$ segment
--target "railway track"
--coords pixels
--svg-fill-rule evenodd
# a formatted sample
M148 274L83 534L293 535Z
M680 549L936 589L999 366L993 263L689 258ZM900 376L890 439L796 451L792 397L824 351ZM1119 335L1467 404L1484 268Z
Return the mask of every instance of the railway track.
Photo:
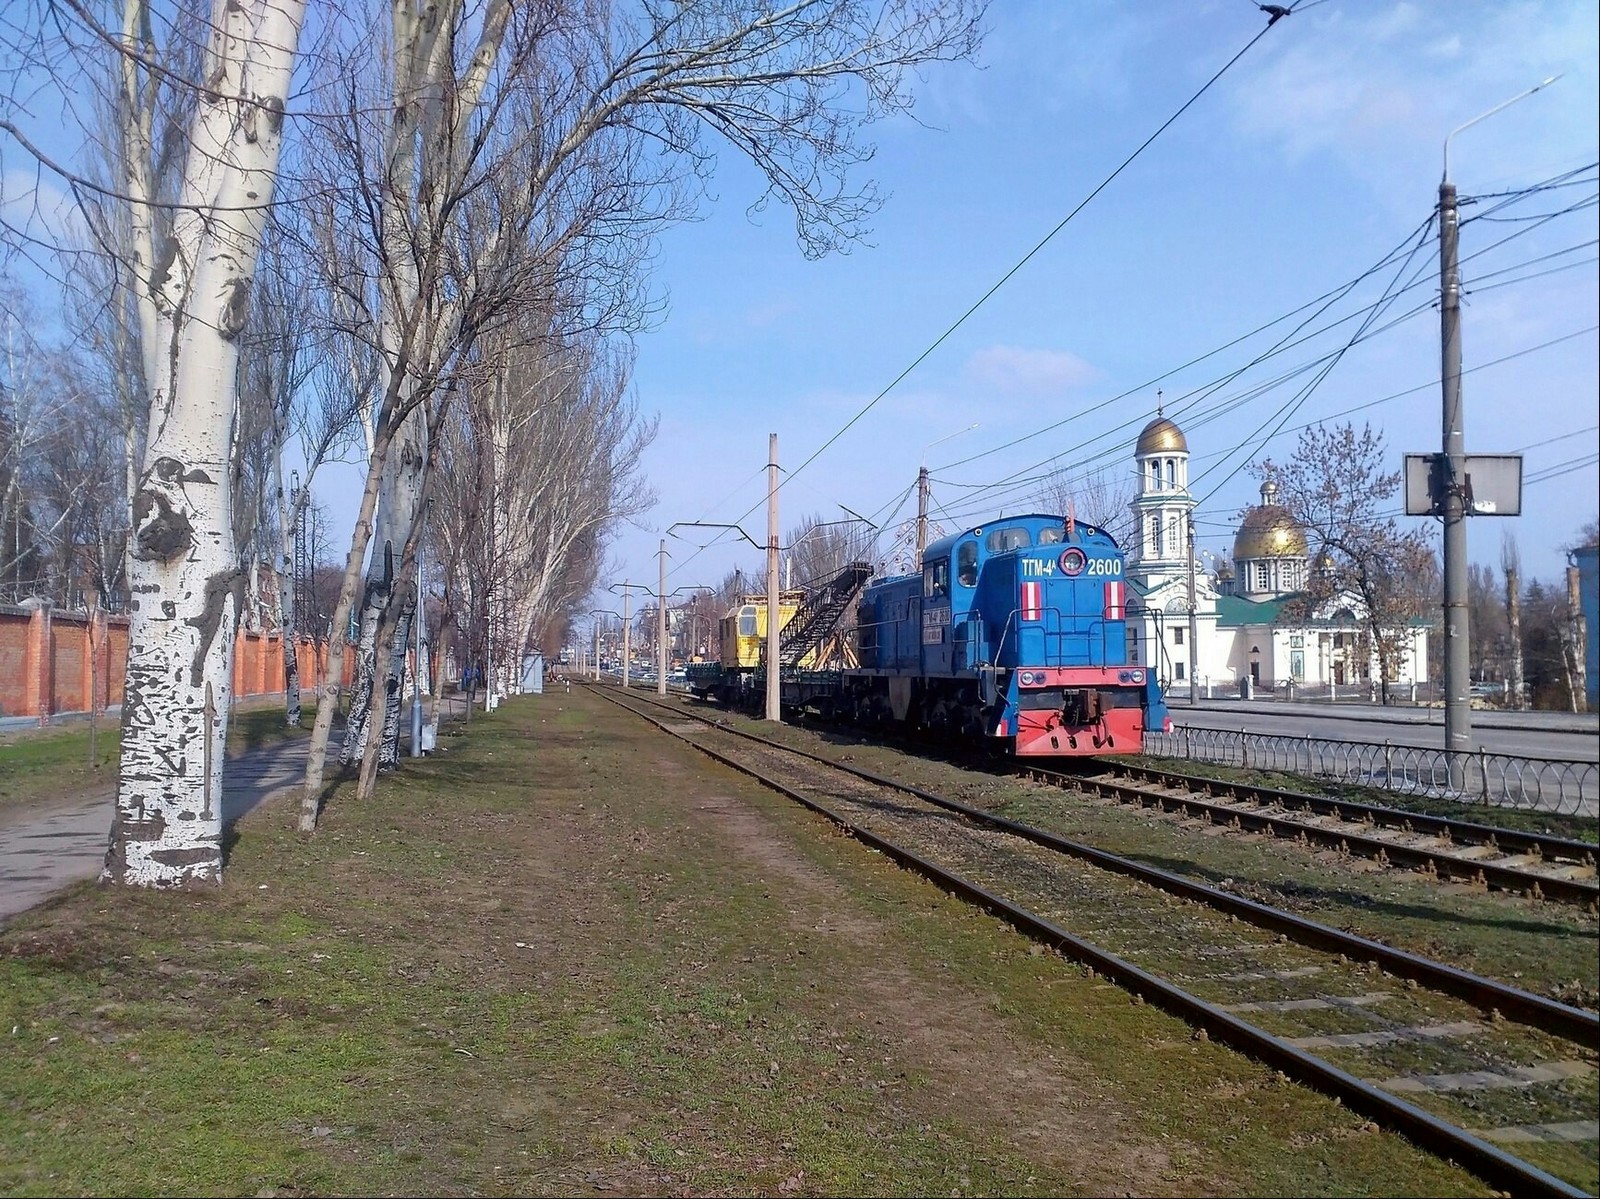
M1196 1035L1224 1041L1476 1172L1491 1184L1523 1194L1580 1195L1595 1190L1600 1016L1221 891L830 759L765 740L675 705L601 689L601 694L691 745L823 815L860 840L1128 989L1136 1002L1156 1002L1197 1028Z
M1101 772L1095 776L1022 759L1010 764L1018 775L1105 799L1171 814L1181 819L1201 819L1214 826L1284 838L1372 860L1385 867L1410 870L1444 882L1458 882L1578 907L1592 914L1600 913L1600 844L1241 782L1225 781L1138 765L1123 759L1094 759ZM985 768L994 770L994 758L983 758Z
M1600 848L1592 843L1249 784L1215 780L1118 761L1100 761L1101 774L1086 775L1028 763L1016 766L1027 777L1129 804L1206 820L1212 824L1332 847L1389 865L1415 870L1444 881L1460 881L1582 907L1592 913L1600 909L1600 886L1595 865Z

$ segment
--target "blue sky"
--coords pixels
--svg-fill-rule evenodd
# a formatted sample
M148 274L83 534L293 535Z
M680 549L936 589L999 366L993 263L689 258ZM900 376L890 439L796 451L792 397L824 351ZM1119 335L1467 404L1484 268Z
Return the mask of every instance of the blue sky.
M1408 4L1323 0L1284 20L958 329L821 454L816 454L1053 228L1266 23L1251 0L1144 4L998 1L979 67L946 66L925 73L916 118L877 125L872 173L889 197L868 246L816 263L800 256L787 209L749 213L761 183L731 152L722 156L704 219L664 237L654 279L668 312L640 341L635 380L640 407L661 416L660 435L643 462L659 504L616 542L605 580L656 583L658 541L675 521L736 522L762 542L768 433L779 434L782 529L809 515L914 516L914 499L895 509L927 453L936 514L949 529L1032 507L1029 485L994 483L1095 464L1131 471L1131 443L1156 407L1156 378L1352 280L1399 249L1393 263L1306 329L1355 318L1243 373L1219 392L1197 391L1249 364L1293 326L1284 323L1160 381L1169 412L1188 433L1202 547L1227 552L1239 509L1257 498L1246 462L1293 453L1295 428L1316 421L1371 420L1393 455L1440 448L1437 241L1410 248L1436 203L1447 132L1555 73L1563 79L1454 138L1449 170L1463 197L1524 189L1598 159L1595 3ZM1596 208L1531 220L1594 196L1593 167L1574 184L1522 200L1463 226L1463 362L1468 451L1525 451L1526 488L1522 518L1476 519L1469 531L1472 560L1498 563L1503 532L1515 534L1526 575L1556 581L1565 563L1560 547L1597 513ZM669 587L717 583L734 564L759 571L761 556L736 536L703 551L707 530L669 540ZM1338 350L1393 279L1408 285L1377 323L1418 313L1352 347L1306 396L1307 374L1250 398L1250 388ZM1468 219L1500 202L1486 199L1462 210Z
M1253 0L993 0L981 61L925 71L915 116L877 124L870 173L888 197L866 245L816 263L801 257L788 209L749 210L764 190L750 165L723 152L701 219L661 238L652 284L665 303L663 319L639 339L634 388L642 411L660 415L660 434L641 463L659 503L614 544L603 581L656 583L658 541L675 521L735 522L763 541L767 434L779 434L782 529L849 509L891 526L915 515L910 491L923 458L933 470L934 516L947 530L1036 506L1031 480L1051 471L1131 470L1131 442L1155 410L1157 386L1189 439L1202 549L1227 553L1240 509L1257 498L1248 462L1292 453L1296 429L1308 422L1369 419L1384 435L1396 470L1404 452L1435 452L1440 444L1437 242L1416 240L1436 203L1445 134L1554 74L1562 79L1455 137L1449 170L1463 198L1518 191L1576 170L1575 182L1501 207L1503 195L1462 208L1464 419L1470 453L1525 451L1524 516L1470 521L1471 560L1497 564L1504 533L1516 536L1526 576L1556 582L1565 564L1562 548L1598 510L1596 179L1600 5L1588 2L1450 3L1314 0L1281 22L896 386L894 382L1266 24ZM670 588L719 582L735 564L759 573L762 557L735 535L697 551L711 533L670 540ZM1304 345L1251 365L1304 316L1227 345L1356 278L1398 250L1392 262L1307 326ZM25 213L38 182L47 212L60 201L19 154L6 160L4 203ZM1391 282L1399 290L1366 340L1349 348L1309 393L1307 365L1338 352ZM346 467L317 482L331 511L354 511L356 471Z

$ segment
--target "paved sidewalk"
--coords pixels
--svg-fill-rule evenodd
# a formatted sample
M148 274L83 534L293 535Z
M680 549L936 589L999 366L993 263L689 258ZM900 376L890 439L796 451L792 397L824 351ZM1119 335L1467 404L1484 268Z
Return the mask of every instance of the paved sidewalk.
M107 773L106 788L99 794L0 813L0 924L44 901L63 888L97 876L104 860L115 796L115 773ZM222 824L224 828L271 796L298 786L306 776L306 755L310 747L310 736L299 737L229 755L222 777ZM466 696L450 695L437 702L424 701L424 717L437 713L441 725L461 718L467 708ZM410 755L411 709L408 703L400 714L400 755ZM331 774L338 766L343 728L336 728L327 746ZM478 697L477 709L482 712L483 700Z
M114 788L108 785L102 794L14 812L0 824L0 923L38 904L62 888L98 876L106 849L114 804ZM246 751L229 757L224 774L221 811L225 827L273 795L302 783L309 738L301 737ZM330 758L337 763L338 741L330 742Z
M103 792L0 814L0 923L42 902L61 889L98 876L106 850L114 804L114 774L109 773ZM221 811L225 828L273 795L301 785L310 737L299 737L229 755L224 775ZM458 719L466 707L464 699L448 697L439 703L439 721ZM343 732L336 729L329 746L330 772L336 770ZM409 754L409 710L405 711L401 734L401 755Z

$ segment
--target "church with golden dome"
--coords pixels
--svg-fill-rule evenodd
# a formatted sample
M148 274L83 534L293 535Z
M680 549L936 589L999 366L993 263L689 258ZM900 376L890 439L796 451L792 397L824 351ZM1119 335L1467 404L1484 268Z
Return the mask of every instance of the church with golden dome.
M1159 410L1138 436L1134 454L1139 488L1130 505L1134 531L1125 547L1133 598L1127 627L1131 660L1155 667L1170 693L1207 695L1371 690L1378 676L1378 661L1360 617L1364 614L1358 599L1350 594L1313 604L1306 593L1311 557L1306 533L1276 498L1276 486L1269 480L1261 486L1261 502L1247 510L1234 537L1231 559L1211 571L1203 569L1194 543L1192 518L1196 503L1189 490L1189 448L1183 431ZM1393 684L1408 685L1426 678L1427 628L1421 624L1408 631Z

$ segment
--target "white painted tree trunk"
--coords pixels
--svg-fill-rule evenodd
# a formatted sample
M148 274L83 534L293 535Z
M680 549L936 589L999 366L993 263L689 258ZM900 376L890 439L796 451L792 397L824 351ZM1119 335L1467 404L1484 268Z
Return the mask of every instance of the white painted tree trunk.
M173 236L156 257L147 252L136 266L150 407L148 440L134 500L129 585L132 598L120 778L102 879L117 883L162 887L221 881L221 782L231 690L232 645L239 609L241 582L233 539L230 482L239 336L248 318L251 278L276 174L287 88L305 0L213 0L205 89L199 97ZM148 169L130 168L130 187L149 186Z

